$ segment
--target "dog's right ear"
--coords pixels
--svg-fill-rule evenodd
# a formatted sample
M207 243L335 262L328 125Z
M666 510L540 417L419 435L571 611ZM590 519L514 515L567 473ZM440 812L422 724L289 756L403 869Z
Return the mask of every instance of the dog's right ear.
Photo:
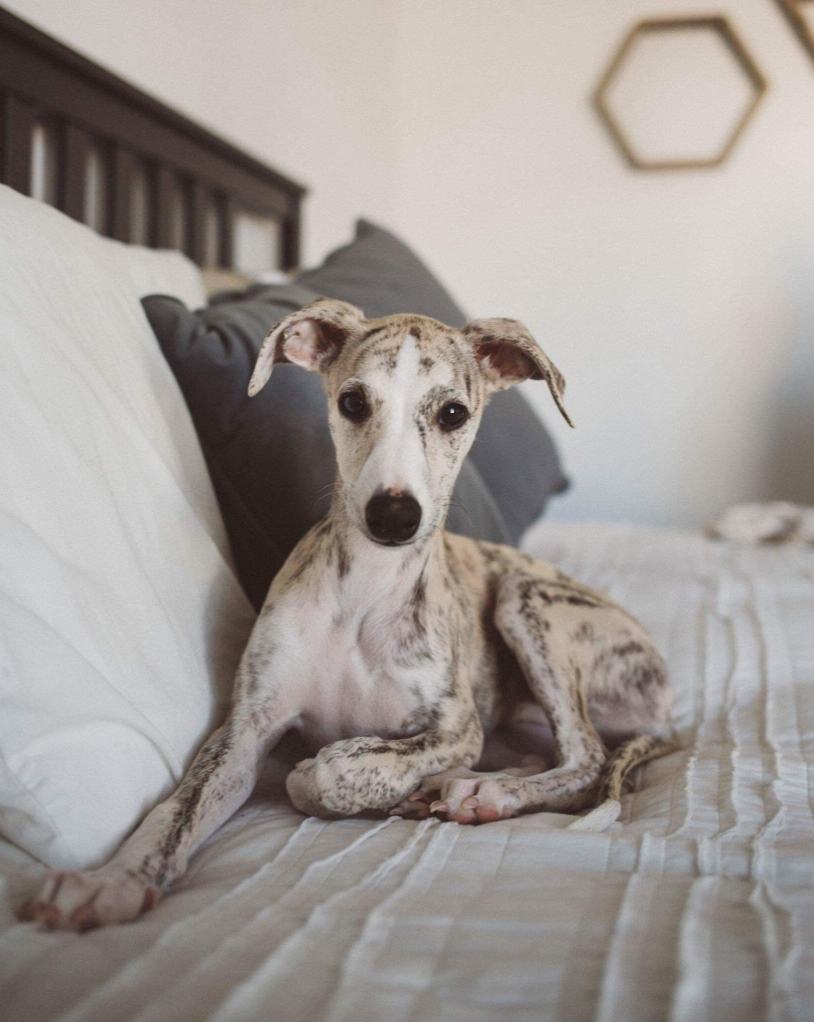
M477 358L490 389L496 391L528 379L545 380L558 409L569 425L573 424L563 404L565 379L525 326L517 320L501 318L471 320L462 330L463 336L472 341Z
M348 340L361 333L365 321L363 311L347 302L326 298L320 298L286 317L274 326L263 342L248 388L249 397L255 396L268 382L275 364L286 362L298 365L311 371L323 372L337 357Z

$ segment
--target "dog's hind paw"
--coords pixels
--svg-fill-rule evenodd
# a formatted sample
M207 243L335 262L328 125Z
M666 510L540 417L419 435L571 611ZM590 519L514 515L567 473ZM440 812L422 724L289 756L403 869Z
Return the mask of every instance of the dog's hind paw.
M436 774L425 776L418 789L389 810L390 814L412 819L425 819L431 815L430 804L438 800L445 785L451 779L482 777L471 769L461 766Z
M21 921L34 921L47 930L63 929L84 932L101 926L132 921L158 903L160 896L156 888L148 884L132 872L124 870L101 870L84 873L67 871L54 871L49 874L37 895L21 905L16 914Z
M494 773L477 772L465 767L459 767L424 778L418 790L390 810L390 814L413 819L423 819L433 815L462 824L486 823L509 818L517 814L519 805L517 800L501 781L538 772L544 764L537 757L528 757L527 766Z
M505 790L500 782L502 775L482 775L472 778L451 779L444 784L437 799L429 805L430 812L460 824L472 824L493 822L515 816L517 812L516 802Z
M419 789L389 810L389 815L398 816L408 819L414 819L419 820L429 818L430 814L429 804L435 797L433 793L423 791Z

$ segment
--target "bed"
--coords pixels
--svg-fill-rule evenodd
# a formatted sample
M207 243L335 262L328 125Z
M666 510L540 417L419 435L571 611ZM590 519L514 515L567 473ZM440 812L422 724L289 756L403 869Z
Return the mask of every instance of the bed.
M814 1011L814 550L803 547L758 548L710 540L698 533L606 525L564 526L540 522L526 534L524 547L628 606L648 627L666 658L676 695L675 719L682 749L637 771L619 821L602 834L571 830L568 815L539 814L470 829L433 820L357 819L329 822L301 817L284 795L285 755L273 756L251 801L202 847L169 898L135 924L79 935L43 932L14 920L14 907L35 887L44 865L9 841L0 843L0 1010L3 1022L123 1019L180 1022L191 1019L380 1020L638 1020L813 1019ZM40 197L121 240L176 244L199 262L234 267L232 212L244 203L253 215L280 223L274 266L296 264L301 189L210 136L17 20L0 11L0 88L4 89L3 180L25 193L43 187L43 165L55 157L57 168ZM135 180L119 169L134 156L147 176L126 201L114 183L105 204L71 204L97 190L71 185L76 131L112 156L110 181ZM142 142L144 121L181 136L218 154L217 170L198 155L175 163L173 146ZM98 90L99 105L127 103L143 118L130 136L127 116L98 119L86 94L80 110L69 97L78 88ZM224 230L202 247L198 195L208 195ZM64 145L56 157L32 156L45 125ZM162 181L180 181L181 205L162 207ZM183 209L183 229L168 232L162 209ZM226 561L218 562L221 584L232 586ZM271 191L243 187L253 173Z
M638 1020L811 1019L814 1008L814 831L810 783L814 735L814 551L803 549L754 549L714 543L697 535L619 526L539 525L524 545L631 607L652 630L671 667L684 750L641 770L611 833L583 835L563 829L571 818L542 814L472 829L436 822L304 819L288 805L273 761L261 791L202 849L170 898L138 924L79 937L43 933L12 922L11 905L29 889L33 864L7 862L3 887L0 1000L6 1022L37 1019L252 1020L263 1017L297 1020L583 1019Z
M183 251L200 266L227 269L255 269L241 263L265 248L270 268L291 269L299 263L301 206L306 189L51 38L0 7L0 182L46 202L104 235L129 243Z

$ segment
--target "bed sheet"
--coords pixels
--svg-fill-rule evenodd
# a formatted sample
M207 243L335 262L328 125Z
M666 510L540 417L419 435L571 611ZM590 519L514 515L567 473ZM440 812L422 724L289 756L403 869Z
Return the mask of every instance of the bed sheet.
M13 921L12 906L32 888L40 868L7 847L0 872L0 1017L6 1022L249 1020L435 1022L482 1020L677 1020L814 1020L814 550L795 548L756 549L709 541L697 535L632 527L542 525L534 529L525 545L581 580L607 591L641 618L666 656L676 695L675 719L684 748L639 770L618 822L601 834L565 830L572 817L542 814L471 828L435 821L351 820L328 822L300 817L285 801L280 764L273 762L251 802L203 847L170 897L136 924L80 935L45 933Z

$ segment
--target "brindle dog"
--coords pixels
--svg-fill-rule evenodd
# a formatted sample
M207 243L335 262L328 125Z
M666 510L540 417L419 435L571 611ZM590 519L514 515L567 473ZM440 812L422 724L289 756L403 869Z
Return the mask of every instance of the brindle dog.
M529 378L545 380L563 417L564 379L521 323L506 319L475 320L459 331L427 317L402 315L370 320L350 304L322 299L280 321L262 347L248 392L256 395L281 361L322 374L339 468L329 514L304 537L274 580L239 667L230 714L202 748L175 794L153 810L107 865L86 873L54 872L21 914L51 927L83 929L137 918L183 872L194 849L237 810L250 794L269 750L292 728L300 732L315 752L290 773L286 787L295 806L305 813L338 818L376 809L418 818L432 814L463 824L484 823L536 810L573 811L602 801L600 826L616 816L623 777L633 765L670 750L668 718L671 699L663 662L641 625L608 598L519 551L443 532L453 485L491 393ZM551 725L557 764L550 770L538 759L490 773L474 773L488 734L532 708Z

